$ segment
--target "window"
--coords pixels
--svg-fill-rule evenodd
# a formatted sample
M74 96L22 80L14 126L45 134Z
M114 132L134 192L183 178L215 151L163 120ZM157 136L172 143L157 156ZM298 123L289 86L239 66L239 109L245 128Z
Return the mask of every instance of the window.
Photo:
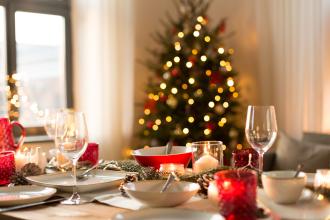
M49 108L53 109L58 108L69 108L73 106L72 93L71 55L70 26L70 0L0 0L0 91L4 87L11 91L8 103L10 106L9 115L11 119L19 120L27 129L28 135L40 135L44 134L42 115L45 109Z

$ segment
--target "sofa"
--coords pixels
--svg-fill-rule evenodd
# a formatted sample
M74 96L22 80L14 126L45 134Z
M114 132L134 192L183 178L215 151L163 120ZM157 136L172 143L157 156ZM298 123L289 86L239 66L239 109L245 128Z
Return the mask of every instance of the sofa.
M302 169L305 172L316 172L316 169L330 169L330 135L317 133L305 132L301 140L296 140L290 137L283 132L279 132L278 136L276 141L270 150L264 156L264 171L277 170L291 170L296 169L297 165L300 164L303 166Z

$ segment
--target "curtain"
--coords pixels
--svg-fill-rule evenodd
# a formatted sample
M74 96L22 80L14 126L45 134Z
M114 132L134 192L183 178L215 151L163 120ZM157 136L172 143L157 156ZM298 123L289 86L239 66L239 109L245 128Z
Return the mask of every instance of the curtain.
M133 72L134 58L133 59L134 42L133 1L129 0L72 0L72 7L73 44L74 82L74 103L75 109L85 112L86 116L90 142L98 142L100 147L100 154L103 159L120 159L123 147L128 145L132 136L133 107L133 90L134 76Z
M325 53L329 54L325 37L327 25L326 15L329 10L325 8L325 1L319 0L256 0L257 41L258 43L258 82L261 99L261 104L272 104L275 106L279 128L295 138L301 138L303 131L310 131L321 132L326 130L330 123L326 123L327 117L326 109L330 110L327 103L326 94L326 81L329 75L327 74L329 67L326 66Z

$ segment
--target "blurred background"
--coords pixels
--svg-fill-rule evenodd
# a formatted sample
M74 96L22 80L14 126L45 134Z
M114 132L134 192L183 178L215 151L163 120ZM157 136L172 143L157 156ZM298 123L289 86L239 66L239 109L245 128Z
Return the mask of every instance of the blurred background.
M1 83L9 95L9 101L3 98L2 111L5 111L9 103L9 114L13 119L17 119L28 128L30 142L45 141L44 136L42 117L46 108L73 108L86 113L90 140L100 143L102 155L107 159L115 159L122 158L127 150L144 145L140 137L136 135L141 128L138 122L145 109L146 89L148 83L156 78L155 73L140 62L151 58L146 48L157 48L161 46L150 37L153 32L166 30L161 20L166 20L169 16L177 17L177 0L56 0L0 0L0 67ZM231 64L237 72L237 82L240 92L239 98L241 103L241 124L245 121L246 106L250 104L267 105L275 105L278 127L292 138L300 139L304 131L326 133L330 132L330 100L327 96L330 92L330 65L328 61L330 57L330 2L325 0L231 0L213 0L207 12L207 21L210 26L216 25L225 18L225 32L223 42L226 48L234 50Z

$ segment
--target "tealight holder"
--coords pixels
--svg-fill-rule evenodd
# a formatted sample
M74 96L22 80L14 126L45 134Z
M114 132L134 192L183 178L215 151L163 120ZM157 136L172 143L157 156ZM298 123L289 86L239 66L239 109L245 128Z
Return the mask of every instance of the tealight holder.
M160 168L159 171L164 174L169 174L173 172L179 174L179 175L183 175L185 172L184 164L170 163L163 163L165 164L160 164Z
M317 194L317 198L319 199L323 199L325 197L329 199L330 199L330 169L317 169L316 172L314 182L315 193Z
M99 153L99 145L96 143L88 143L87 149L86 150L82 156L80 157L79 161L82 162L87 162L91 164L92 165L94 165L98 163Z
M217 168L223 166L223 153L222 142L220 141L200 141L196 142L193 142L191 148L192 146L193 154L193 170L195 173L199 173L205 171Z
M2 151L4 152L0 152L0 185L6 185L10 183L10 178L15 172L15 152L13 151Z
M217 172L214 176L216 184L218 191L218 201L220 214L222 214L226 219L237 220L255 220L257 207L256 203L257 189L257 176L255 172L250 170L226 170Z

